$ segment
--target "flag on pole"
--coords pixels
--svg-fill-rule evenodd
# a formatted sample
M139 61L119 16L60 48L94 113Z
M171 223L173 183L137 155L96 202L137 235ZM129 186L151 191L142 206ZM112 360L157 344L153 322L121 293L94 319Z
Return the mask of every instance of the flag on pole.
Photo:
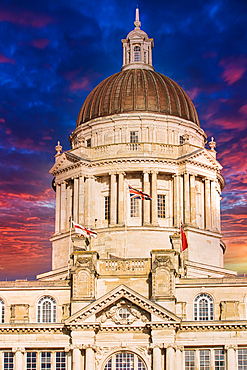
M129 185L128 184L128 189L130 194L130 198L133 198L145 200L152 200L151 196L147 194L133 188Z
M93 236L91 237L97 238L97 233L82 226L78 224L73 221L72 222L72 223L75 229L75 232L82 235L86 237L89 236Z
M182 252L188 248L188 244L187 240L186 235L183 229L183 225L181 221L181 242L182 246L181 250L182 248L181 252Z

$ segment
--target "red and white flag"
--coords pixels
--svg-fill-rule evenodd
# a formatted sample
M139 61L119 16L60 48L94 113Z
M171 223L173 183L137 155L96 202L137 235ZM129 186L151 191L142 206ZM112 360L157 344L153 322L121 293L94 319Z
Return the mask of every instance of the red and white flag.
M72 222L72 223L75 229L75 232L78 234L80 234L86 237L91 236L95 238L97 238L97 233L82 226L78 224L73 221Z
M181 244L182 244L181 248L181 252L182 252L188 248L188 244L187 240L186 235L183 229L183 225L181 221Z

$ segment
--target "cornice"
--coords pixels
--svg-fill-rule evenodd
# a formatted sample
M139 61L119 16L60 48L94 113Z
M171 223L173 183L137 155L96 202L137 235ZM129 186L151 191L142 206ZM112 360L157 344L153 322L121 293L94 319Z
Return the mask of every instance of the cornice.
M64 333L65 328L64 324L39 324L31 323L25 324L19 323L21 324L0 324L0 333L7 334L5 333L12 334L23 334L42 333L50 333L55 334Z
M89 170L99 167L103 167L108 165L112 166L113 165L121 165L128 164L126 165L133 164L145 164L145 163L153 165L158 164L163 164L171 166L174 166L186 164L190 164L198 168L206 169L212 171L216 171L219 176L220 181L222 182L222 177L219 173L220 169L213 165L209 165L191 160L191 157L182 159L178 158L174 159L169 158L151 157L147 158L143 157L123 157L119 158L100 159L92 161L83 159L79 162L61 169L51 172L55 176L66 173L74 169L82 167ZM167 172L164 170L162 171L162 168L159 168L159 172ZM109 173L109 170L105 170L106 173ZM175 170L173 169L172 173L175 173Z
M195 331L232 331L241 330L246 331L247 327L247 320L242 320L244 321L214 321L208 322L210 321L206 321L194 322L196 321L190 322L182 322L180 326L179 331L187 332L190 331L194 332Z

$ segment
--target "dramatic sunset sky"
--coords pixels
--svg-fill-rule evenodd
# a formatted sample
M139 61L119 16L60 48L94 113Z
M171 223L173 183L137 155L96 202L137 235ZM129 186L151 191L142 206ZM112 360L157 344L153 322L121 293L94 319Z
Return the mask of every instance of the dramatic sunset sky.
M48 239L54 232L54 206L55 194L51 187L52 177L48 171L54 162L55 146L59 139L65 151L69 149L68 136L74 130L78 113L87 95L100 81L121 70L122 56L121 41L133 27L136 2L128 1L100 0L44 0L40 1L22 0L0 0L0 81L1 85L0 120L0 280L23 278L34 279L36 274L47 271L51 268L51 244ZM139 0L141 28L154 38L153 63L155 70L168 76L180 84L192 99L197 109L202 126L209 138L213 136L217 144L217 158L224 167L223 174L226 180L226 186L222 196L222 223L223 239L226 243L225 266L235 270L240 274L247 273L246 159L247 143L247 0L174 0L176 1Z

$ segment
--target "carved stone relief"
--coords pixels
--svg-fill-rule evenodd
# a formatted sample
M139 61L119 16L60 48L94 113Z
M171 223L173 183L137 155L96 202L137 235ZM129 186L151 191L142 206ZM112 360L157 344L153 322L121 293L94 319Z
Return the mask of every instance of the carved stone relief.
M149 319L147 313L145 312L135 305L134 305L128 301L122 299L116 304L111 306L106 309L100 314L99 319L102 323L105 323L108 319L112 320L115 324L120 325L128 325L139 319L144 323L148 321Z

